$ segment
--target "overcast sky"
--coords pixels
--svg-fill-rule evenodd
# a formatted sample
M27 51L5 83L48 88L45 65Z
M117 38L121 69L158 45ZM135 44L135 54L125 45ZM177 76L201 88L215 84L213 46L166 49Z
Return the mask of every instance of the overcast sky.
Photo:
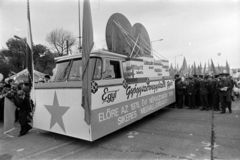
M163 39L163 41L153 42L153 49L168 59L172 63L174 68L176 58L177 63L181 66L185 55L188 64L193 64L194 60L197 65L201 63L202 67L208 60L213 59L214 63L225 66L227 60L231 68L240 68L240 0L149 0L92 0L91 5L94 35L95 48L101 48L106 47L105 36L105 31L107 22L110 16L115 13L120 13L126 16L131 24L140 23L144 25L148 32L151 41L159 39ZM49 46L46 40L46 35L56 28L62 28L71 32L78 38L78 0L30 0L30 6L32 33L34 44L41 44ZM7 40L15 35L22 37L26 37L27 33L27 0L0 0L0 49L7 48L5 44ZM83 1L81 0L81 8ZM184 56L176 56L180 54Z

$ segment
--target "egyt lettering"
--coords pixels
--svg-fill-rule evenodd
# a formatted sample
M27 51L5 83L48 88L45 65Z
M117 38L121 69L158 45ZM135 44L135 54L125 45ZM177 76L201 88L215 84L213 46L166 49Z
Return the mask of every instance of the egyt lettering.
M118 90L108 91L108 88L106 88L103 90L104 94L102 96L103 104L105 102L110 103L108 102L113 102L115 99L117 95L117 91L119 91L119 88Z
M136 97L140 96L142 92L147 92L153 90L154 92L154 93L158 91L158 89L166 87L166 85L165 81L159 81L158 84L151 84L143 85L138 87L136 83L134 87L128 86L126 90L127 99L128 99L131 97L132 99L133 95L136 95Z

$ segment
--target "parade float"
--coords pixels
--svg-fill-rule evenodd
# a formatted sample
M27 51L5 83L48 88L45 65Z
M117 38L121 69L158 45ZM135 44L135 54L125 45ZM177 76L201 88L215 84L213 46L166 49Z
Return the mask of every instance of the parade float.
M108 19L106 30L106 43L109 51L99 50L91 51L89 59L89 74L91 85L90 92L90 107L88 111L83 105L82 97L88 95L83 95L83 88L85 85L83 74L83 54L64 56L56 58L56 66L54 75L50 83L41 83L35 85L35 110L33 118L33 126L36 128L69 136L89 141L93 141L122 128L150 114L159 110L175 101L175 87L173 77L169 76L168 60L164 59L154 59L150 43L150 39L146 30L142 24L138 23L132 26L126 17L119 13L115 13ZM88 121L85 120L88 115Z

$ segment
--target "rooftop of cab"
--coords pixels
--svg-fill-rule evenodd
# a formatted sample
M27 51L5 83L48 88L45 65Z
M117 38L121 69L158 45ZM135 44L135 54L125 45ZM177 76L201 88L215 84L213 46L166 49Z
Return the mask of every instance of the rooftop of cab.
M95 57L95 56L99 57L110 58L115 58L126 59L127 57L127 56L111 52L102 50L95 50L90 53L90 57ZM82 56L82 54L76 54L72 55L68 55L54 58L56 59L55 60L56 62L64 60L74 59L77 58L81 58Z

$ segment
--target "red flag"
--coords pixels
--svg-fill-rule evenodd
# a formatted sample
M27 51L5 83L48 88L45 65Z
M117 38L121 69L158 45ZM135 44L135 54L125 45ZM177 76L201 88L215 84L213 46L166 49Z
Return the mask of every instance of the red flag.
M87 124L90 124L91 122L91 83L90 66L89 62L90 60L90 53L92 49L94 44L93 39L93 30L91 13L91 9L89 0L84 0L83 9L83 30L82 53L82 65L83 75L82 94L82 105L85 110L85 120Z
M33 48L32 37L31 28L30 13L29 0L27 0L27 9L28 29L27 41L27 45L26 48L27 46L26 53L27 53L26 58L26 66L29 74L28 78L29 76L29 87L31 91L32 86L34 89L34 84L33 67Z
M193 76L194 69L193 65L192 65L189 76Z
M187 63L185 57L184 58L182 66L181 71L184 77L188 72L187 67Z
M213 62L211 58L211 68L213 72L213 74L214 76L219 74L219 72L215 67Z
M204 74L203 73L202 70L202 66L200 62L199 71L200 75Z
M207 74L206 73L206 63L204 64L203 75Z
M219 64L218 65L218 71L219 73L223 73L223 69L221 68Z
M208 74L211 74L212 72L212 67L209 62L208 60Z
M193 75L197 75L197 71L196 66L194 61Z
M174 70L172 66L172 63L169 69L170 76L174 76L175 74Z
M229 75L230 73L230 67L227 61L226 62L226 70Z

